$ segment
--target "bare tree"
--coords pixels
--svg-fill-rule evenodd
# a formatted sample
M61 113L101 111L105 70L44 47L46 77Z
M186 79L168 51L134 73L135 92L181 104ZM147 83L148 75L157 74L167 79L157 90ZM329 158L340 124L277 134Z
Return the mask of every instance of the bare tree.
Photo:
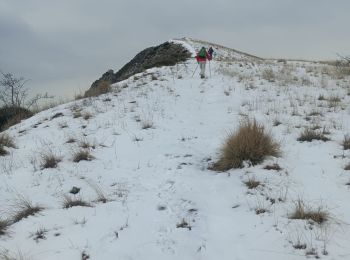
M0 102L2 102L4 106L9 107L24 107L30 109L34 105L41 99L49 98L53 98L53 96L49 96L47 93L43 94L37 94L32 98L28 100L28 90L24 85L29 81L21 77L17 77L11 73L5 73L1 72L0 85Z

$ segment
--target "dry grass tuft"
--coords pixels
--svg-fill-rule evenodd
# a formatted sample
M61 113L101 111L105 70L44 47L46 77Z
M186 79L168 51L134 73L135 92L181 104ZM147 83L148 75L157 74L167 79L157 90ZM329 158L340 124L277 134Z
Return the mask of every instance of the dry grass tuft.
M16 252L18 253L13 253L8 250L4 249L5 250L0 251L0 259L3 260L29 260L33 258L27 255L26 255L20 251Z
M12 214L10 220L11 218L12 223L16 223L27 217L36 215L38 213L44 209L43 207L37 205L33 205L31 201L28 200L23 197L19 197L16 201L14 206L15 208L14 212Z
M74 151L73 158L73 162L79 162L84 160L86 161L90 161L94 158L89 151L84 149L81 149L79 150L75 152Z
M82 116L84 120L88 120L94 116L89 112L84 112Z
M261 184L261 182L256 180L254 179L256 178L249 178L248 180L243 183L247 186L248 189L254 189L260 186Z
M10 147L15 148L15 145L13 139L7 134L1 134L0 137L0 156L4 156L8 154L8 152L3 148L6 147Z
M350 163L348 163L344 168L344 170L350 170Z
M15 144L13 138L12 138L7 134L5 133L0 135L0 147L1 145L3 146L15 148Z
M311 220L316 223L321 224L329 220L329 212L325 210L321 207L319 207L315 210L305 205L305 204L300 198L296 203L294 211L289 217L291 219L296 219Z
M56 168L59 162L61 162L61 158L53 153L52 151L48 151L45 153L41 154L41 161L40 165L42 170L44 169L51 168Z
M69 137L66 142L67 143L75 143L76 141L77 140L73 137Z
M79 206L84 207L91 207L91 204L85 201L81 198L73 198L67 195L64 195L63 206L63 208L67 209L68 208Z
M4 156L8 154L8 153L4 148L4 146L0 145L0 156Z
M91 88L85 92L84 97L96 97L102 94L105 94L111 92L111 86L110 82L106 81L100 81L95 88Z
M84 149L90 149L90 148L94 149L96 148L95 144L91 144L90 142L85 139L83 139L79 142L79 146Z
M297 140L303 142L305 141L310 142L314 140L329 141L330 139L324 135L325 134L321 131L314 130L310 128L305 128L303 132L302 132Z
M274 141L270 134L266 132L264 126L257 123L256 120L246 120L241 123L237 132L230 134L224 143L221 152L219 160L211 167L212 170L221 171L225 171L234 168L241 168L244 161L248 161L253 165L259 164L268 156L280 156L280 145Z
M349 150L350 148L350 137L349 135L345 135L343 141L342 146L343 144L343 149L345 150Z
M141 122L141 128L144 129L149 129L154 127L154 123L150 120L145 120Z
M274 72L271 68L267 68L263 70L262 73L262 77L263 79L268 81L271 82L275 82L276 78L276 76Z
M263 168L267 170L273 170L280 171L283 169L278 165L280 164L275 163L271 165L267 165Z
M5 235L7 232L8 227L9 229L10 223L10 222L6 220L1 220L0 218L0 236Z

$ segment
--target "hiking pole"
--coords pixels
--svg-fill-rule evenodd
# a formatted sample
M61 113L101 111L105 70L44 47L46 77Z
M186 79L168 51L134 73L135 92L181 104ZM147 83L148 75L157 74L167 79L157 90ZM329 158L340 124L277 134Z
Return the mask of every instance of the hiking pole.
M199 65L197 62L197 65L194 72L193 71L192 77L192 79Z
M209 65L210 77L211 79L211 72L210 59L209 61Z

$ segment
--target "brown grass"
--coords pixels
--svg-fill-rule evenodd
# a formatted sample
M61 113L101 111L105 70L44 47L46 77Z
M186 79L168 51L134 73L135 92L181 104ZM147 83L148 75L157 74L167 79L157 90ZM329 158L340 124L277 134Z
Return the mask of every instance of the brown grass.
M325 222L329 219L329 212L319 207L315 210L305 205L305 204L300 198L295 204L295 208L293 213L288 217L291 219L296 219L311 220L315 222L316 223L321 224Z
M279 171L283 169L278 165L280 164L275 163L271 165L266 165L264 168L264 169L269 170L274 170Z
M248 180L243 183L247 186L248 189L254 189L260 186L261 184L261 182L256 180L254 179L256 178L249 178Z
M330 139L324 135L322 131L312 130L314 129L309 128L305 128L303 132L302 132L297 140L303 142L305 141L310 142L314 140L320 140L326 142L324 141L329 141Z
M262 73L262 78L270 82L274 82L276 80L276 76L274 72L271 68L267 68L263 70Z
M73 155L73 162L79 162L83 160L87 161L91 161L94 157L92 156L88 150L83 149L76 151Z
M344 168L344 170L350 170L350 163L348 163Z
M84 97L94 97L111 92L111 86L110 82L106 81L100 81L96 87L95 88L91 88L85 92Z
M44 154L41 155L41 165L40 163L41 169L52 168L56 168L59 162L61 162L61 158L60 158L52 152L50 151L49 151Z
M241 168L244 161L248 161L253 165L261 163L268 156L280 156L280 145L276 142L275 142L270 134L266 132L264 126L257 123L256 120L246 120L241 123L239 129L234 133L230 134L222 146L219 160L210 168L217 171L225 171L234 168Z
M36 215L38 213L44 209L43 207L37 205L33 205L31 201L22 197L19 197L16 201L14 207L15 209L11 216L11 219L12 223L16 223L27 217Z
M350 148L350 137L349 135L345 135L343 141L342 146L343 144L343 149L345 150L349 150Z
M7 234L7 231L10 225L10 222L9 221L0 219L0 236Z
M0 145L4 145L3 146L15 148L15 146L13 138L12 138L7 134L5 133L0 135Z
M13 139L7 134L1 134L0 137L0 156L4 156L8 154L8 152L3 148L6 147L10 147L15 148L15 145Z
M85 201L81 198L73 198L67 195L64 196L63 204L63 208L67 209L68 208L79 206L84 207L91 207L91 204Z

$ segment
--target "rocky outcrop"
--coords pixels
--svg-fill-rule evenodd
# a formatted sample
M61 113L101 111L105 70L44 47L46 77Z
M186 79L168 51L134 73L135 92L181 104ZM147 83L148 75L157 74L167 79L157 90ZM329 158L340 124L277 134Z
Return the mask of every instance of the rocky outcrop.
M191 57L191 53L184 47L182 45L169 42L166 42L158 46L148 48L142 51L134 57L131 61L121 68L118 72L114 73L114 71L110 70L103 74L102 77L95 81L90 88L90 90L96 88L102 81L106 81L112 84L126 79L135 74L142 72L147 69L155 67L167 66L171 66L176 64L176 63L184 61L190 57Z

